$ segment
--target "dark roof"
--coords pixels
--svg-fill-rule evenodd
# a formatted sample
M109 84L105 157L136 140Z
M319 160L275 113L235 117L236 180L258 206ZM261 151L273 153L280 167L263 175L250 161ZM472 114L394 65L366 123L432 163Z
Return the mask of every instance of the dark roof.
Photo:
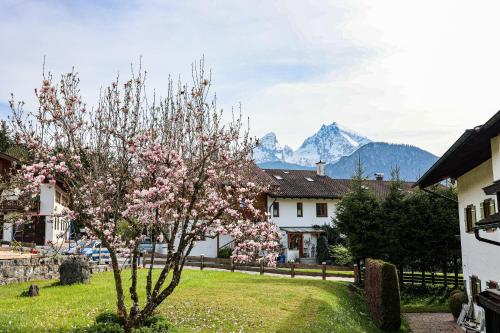
M500 133L500 110L483 125L465 131L460 137L445 153L416 183L419 187L424 188L449 178L455 179L484 162L491 158L491 154L490 139L496 136Z
M353 183L352 179L333 179L327 176L321 176L317 175L316 171L302 170L265 169L263 170L279 184L279 188L269 193L269 196L285 198L321 198L332 199L341 198L352 191ZM388 193L391 181L375 180L366 180L365 183L374 193L380 199L385 199ZM411 190L413 183L407 182L403 182L404 189ZM276 176L282 178L277 180Z
M279 186L279 185L275 179L271 176L267 174L264 170L259 167L253 162L251 162L247 171L248 173L249 174L245 177L249 179L248 180L253 182L263 187L269 186L272 189L274 189Z
M0 159L4 159L10 162L18 162L20 161L16 158L12 156L5 153L0 152Z

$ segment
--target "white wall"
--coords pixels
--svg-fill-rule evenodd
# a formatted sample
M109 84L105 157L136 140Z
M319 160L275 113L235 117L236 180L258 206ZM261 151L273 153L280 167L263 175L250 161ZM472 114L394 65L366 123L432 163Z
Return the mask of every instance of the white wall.
M279 202L279 217L272 217L272 207L270 211L272 221L280 227L308 227L308 226L329 224L336 213L336 206L339 200L337 199L287 199L279 198L275 199L268 196L267 203L268 210L274 201ZM328 217L316 217L316 203L327 203ZM302 201L303 207L303 217L297 217L297 203Z
M55 199L55 185L43 184L42 183L40 191L40 215L46 215L45 232L45 242L49 241L54 242L56 234L54 230L53 217L50 216L54 213Z
M5 241L9 242L12 241L12 234L13 230L12 223L4 223L3 225L2 240Z
M198 256L203 255L206 257L214 258L217 257L217 238L207 238L203 241L197 241L194 246L189 255L192 256ZM221 247L225 245L231 241L232 237L225 235L220 235L219 238L219 246ZM175 246L178 247L178 239L176 239Z
M480 203L488 198L495 199L495 196L489 196L484 194L483 188L491 184L493 180L493 174L492 161L491 159L471 170L457 179L457 184L459 207L460 229L464 278L469 286L470 275L476 275L481 281L482 290L486 289L486 282L491 280L500 282L500 247L482 242L476 239L474 233L467 233L464 210L468 205L473 204L476 208L476 219L480 220ZM482 237L500 241L500 233L497 228L497 231L491 232L480 231ZM496 206L497 212L499 206L497 201Z

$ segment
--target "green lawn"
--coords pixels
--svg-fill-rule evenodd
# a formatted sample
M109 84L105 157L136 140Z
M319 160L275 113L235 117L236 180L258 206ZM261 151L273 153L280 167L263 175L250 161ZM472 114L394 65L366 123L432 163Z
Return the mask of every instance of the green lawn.
M417 286L413 287L409 286L405 286L401 291L401 304L403 312L450 312L448 305L448 299L451 289L446 289L443 287L429 287L425 288Z
M159 310L182 332L380 332L369 319L365 305L360 297L349 290L346 283L307 279L296 279L213 271L184 270L181 285ZM90 285L58 286L52 281L37 282L41 288L41 296L34 298L20 297L21 292L27 289L30 283L25 283L0 287L0 332L60 332L69 331L73 328L91 324L98 313L115 310L115 297L111 272L93 275ZM145 280L145 271L140 271L141 283ZM403 333L409 331L404 323Z

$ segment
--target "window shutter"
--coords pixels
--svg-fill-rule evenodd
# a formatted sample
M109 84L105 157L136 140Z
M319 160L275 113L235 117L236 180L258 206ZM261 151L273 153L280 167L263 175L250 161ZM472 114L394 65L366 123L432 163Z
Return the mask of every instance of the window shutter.
M474 226L476 222L476 208L473 204L472 209L472 226Z
M495 214L496 212L496 208L495 201L496 200L492 199L490 201L490 208L491 206L490 210L491 214Z
M466 232L469 232L470 231L469 222L469 214L467 206L465 209L464 207L464 220L465 228Z
M485 214L484 213L484 202L481 202L480 205L480 219L484 219Z

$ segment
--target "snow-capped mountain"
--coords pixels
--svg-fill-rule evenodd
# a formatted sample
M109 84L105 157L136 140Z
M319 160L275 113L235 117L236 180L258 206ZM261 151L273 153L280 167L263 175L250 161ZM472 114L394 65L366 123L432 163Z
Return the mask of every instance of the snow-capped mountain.
M337 162L341 157L350 155L360 147L372 141L371 140L358 134L353 131L341 126L335 122L329 125L323 125L317 133L306 139L300 147L294 152L293 157L289 162L301 165L311 166L320 160L329 164Z
M288 146L281 147L279 144L275 134L271 132L261 138L259 146L254 149L254 160L259 164L269 162L284 162L304 166L314 166L320 159L327 163L334 163L344 156L350 155L360 147L372 141L371 140L334 122L329 125L323 125L316 134L307 138L299 148L295 152Z
M288 146L281 147L276 137L275 133L271 132L261 138L259 141L258 147L254 149L253 156L256 162L256 163L260 163L272 161L285 161L291 158L293 154L293 150Z

